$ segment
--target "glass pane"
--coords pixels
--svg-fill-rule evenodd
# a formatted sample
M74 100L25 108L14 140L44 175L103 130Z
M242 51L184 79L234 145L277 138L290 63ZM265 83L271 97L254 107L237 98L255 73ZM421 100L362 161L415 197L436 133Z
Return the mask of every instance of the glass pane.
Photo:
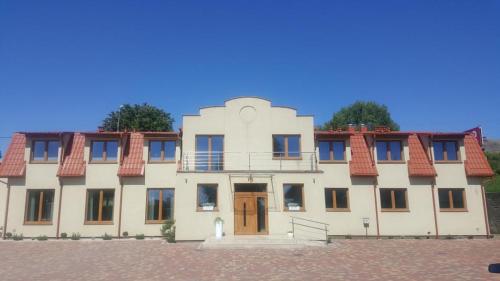
M345 149L345 145L343 141L334 141L333 144L334 160L345 160L345 155L344 153Z
M320 141L319 143L318 141L319 155L320 160L331 160L330 157L330 142L324 141Z
M174 141L165 141L164 144L164 159L167 160L175 160L175 156L176 142Z
M284 157L285 155L285 137L283 136L273 136L273 157Z
M37 221L38 219L39 201L40 191L28 191L27 211L26 220L31 222L33 221Z
M464 205L463 190L453 190L452 193L453 204L453 208L462 208L466 207Z
M87 213L86 218L89 221L98 221L99 203L99 192L98 190L94 190L92 191L88 191Z
M450 161L457 160L458 160L457 153L457 149L456 142L446 142L446 148L447 156L447 160L452 160Z
M395 208L403 208L403 209L407 207L406 204L406 200L405 196L406 192L405 190L396 190L394 191L395 201Z
M347 193L347 189L336 189L336 200L337 208L348 208L348 202Z
M443 143L439 142L435 142L433 143L434 153L434 159L437 161L444 160Z
M58 160L58 156L59 142L57 141L49 141L48 144L48 160L51 161L56 161Z
M331 189L325 189L325 207L328 208L333 208L333 190Z
M302 186L300 185L290 185L286 184L288 185L284 185L284 196L285 206L289 208L298 207L303 207L302 196Z
M264 197L257 197L257 231L260 232L265 231L266 229L266 208L265 203L266 201Z
M116 141L107 141L106 144L106 155L107 159L105 160L112 160L110 161L117 160L118 146L118 142Z
M392 208L391 198L391 194L390 190L386 189L380 189L380 194L381 208Z
M100 141L95 141L93 142L92 143L92 159L95 160L103 160L104 142Z
M209 149L208 144L208 136L196 136L196 170L208 170L208 153Z
M216 207L217 201L216 203L217 197L217 188L212 186L200 186L198 189L198 201L199 207Z
M151 140L149 150L150 148L150 160L155 161L159 161L161 160L161 156L162 142L160 141L152 141Z
M221 136L212 136L211 139L211 146L212 150L211 159L211 170L223 170L223 137Z
M53 206L54 198L54 191L44 191L41 220L44 221L51 221L52 219Z
M386 142L378 141L376 142L377 158L379 160L388 160L387 157L387 144Z
M288 156L291 157L300 157L300 137L298 136L288 136Z
M102 221L112 221L113 217L114 197L114 191L104 191L103 197L102 208Z
M398 141L391 141L390 144L390 150L391 160L401 160L401 143Z
M162 193L162 219L164 220L169 219L173 219L174 203L174 190L170 189L164 189Z
M438 189L439 204L440 208L451 208L451 206L449 198L449 190L447 189Z
M160 194L160 190L156 189L155 190L151 189L149 189L147 194L148 196L147 201L148 199L147 214L147 220L159 220L159 206Z
M45 160L44 156L45 150L45 141L35 141L33 147L33 160Z

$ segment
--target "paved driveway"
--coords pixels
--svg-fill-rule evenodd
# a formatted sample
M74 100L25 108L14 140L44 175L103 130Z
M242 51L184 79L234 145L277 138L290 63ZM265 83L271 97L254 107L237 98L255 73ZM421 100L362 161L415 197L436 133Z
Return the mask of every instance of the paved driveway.
M339 240L327 247L313 247L289 250L283 249L209 249L199 250L197 243L167 244L157 240L143 241L130 240L114 241L46 241L0 242L0 280L307 280L500 280L500 274L491 274L486 271L489 263L500 262L500 240Z

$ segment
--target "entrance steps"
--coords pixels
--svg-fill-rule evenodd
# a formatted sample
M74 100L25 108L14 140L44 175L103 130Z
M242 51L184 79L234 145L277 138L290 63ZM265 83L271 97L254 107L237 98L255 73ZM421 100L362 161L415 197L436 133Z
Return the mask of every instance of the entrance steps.
M238 235L225 236L221 239L217 239L214 237L210 237L200 244L200 249L248 249L259 248L282 249L294 249L315 246L317 247L326 246L325 241L316 241L301 239L290 238L285 235Z

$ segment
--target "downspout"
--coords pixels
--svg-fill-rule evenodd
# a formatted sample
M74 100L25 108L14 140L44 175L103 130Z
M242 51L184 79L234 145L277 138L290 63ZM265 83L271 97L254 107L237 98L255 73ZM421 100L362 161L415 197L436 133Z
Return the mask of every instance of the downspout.
M375 178L373 186L374 198L375 208L376 220L377 238L378 240L380 237L379 220L378 212L378 208L376 192L377 186L377 181Z
M433 179L431 183L431 191L432 195L433 211L435 227L435 238L438 239L439 237L439 232L438 227L437 216L435 200L435 179Z
M481 184L481 188L483 205L484 216L485 222L486 232L487 238L490 238L490 232L488 215L486 199L484 186L484 182L482 180Z
M120 240L121 237L121 232L122 214L122 210L123 192L123 186L124 188L122 177L119 178L120 184L120 193L119 210L118 228L118 235L117 235Z
M58 178L60 190L59 194L58 213L57 220L56 235L56 239L59 239L60 237L60 225L61 217L62 201L63 189L63 185L61 177Z
M7 182L1 181L1 182L6 184L7 186L7 194L5 210L4 223L3 228L2 237L5 241L6 237L7 227L8 213L9 209L10 193L10 185L7 179Z

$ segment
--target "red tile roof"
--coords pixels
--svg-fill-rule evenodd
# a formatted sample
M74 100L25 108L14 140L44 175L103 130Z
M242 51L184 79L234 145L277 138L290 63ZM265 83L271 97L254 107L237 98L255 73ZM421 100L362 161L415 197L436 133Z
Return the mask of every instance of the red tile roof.
M0 167L0 177L20 177L24 176L26 168L26 162L24 158L25 154L26 140L25 134L15 133L12 138L11 142Z
M350 168L350 172L352 176L377 176L378 174L377 170L372 159L372 157L367 145L363 134L355 134L350 136L351 157L352 159L349 163Z
M478 143L476 138L471 135L466 135L464 139L464 143L466 158L464 162L467 176L471 176L486 177L493 176L494 173L488 162L484 153Z
M410 176L436 176L436 172L428 156L428 155L424 149L422 144L419 138L416 134L413 134L408 137L409 154L410 158L408 161L408 170Z
M144 137L142 133L131 133L128 142L127 140L123 161L120 166L118 173L119 176L140 176L144 175L144 170L145 162L143 159L143 155Z
M62 163L59 167L57 175L61 177L71 177L84 176L86 163L84 159L85 135L79 133L75 133L69 141L64 153Z

